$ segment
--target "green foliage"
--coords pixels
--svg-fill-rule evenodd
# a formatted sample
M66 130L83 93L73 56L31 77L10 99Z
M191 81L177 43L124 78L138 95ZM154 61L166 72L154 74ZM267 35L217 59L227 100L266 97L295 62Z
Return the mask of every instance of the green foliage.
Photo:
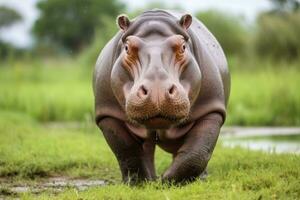
M285 64L277 64L280 66L274 66L274 64L265 62L256 63L257 67L264 69L255 69L235 70L232 72L231 93L229 102L227 124L230 125L257 126L257 125L264 126L280 125L285 126L293 126L300 125L300 94L298 91L298 87L300 84L300 80L299 65L292 67Z
M17 58L24 58L29 55L30 55L30 51L26 51L25 49L18 48L14 46L7 42L3 41L0 40L0 60L1 58L0 66L1 68L1 62L10 61L12 61Z
M299 10L300 6L300 4L299 0L271 0L271 2L272 2L274 6L274 10L275 12L290 11L294 11Z
M256 50L258 55L262 57L270 57L275 60L281 59L290 60L294 60L299 59L300 55L300 12L289 13L285 13L271 14L265 14L261 15L258 19L258 24L257 31L255 37L255 44Z
M63 47L77 52L91 42L97 27L101 27L104 22L100 20L104 16L110 16L114 17L120 12L122 5L115 0L84 0L86 1L78 0L47 0L38 2L38 7L41 13L40 18L36 22L34 26L33 31L38 38L49 45L53 43Z
M7 7L1 6L0 7L0 29L6 26L9 26L16 22L20 21L22 18L20 14L16 11L13 9Z
M10 53L11 52L13 51L13 47L5 42L2 42L0 39L0 58L4 58L8 56Z
M217 39L221 45L226 55L236 54L240 55L245 53L247 43L245 42L249 36L246 31L242 21L238 17L230 15L217 11L212 10L210 11L200 12L196 14L196 17L206 25L207 27Z
M0 6L0 32L2 28L9 26L21 20L22 20L22 18L20 14L16 11L10 8L4 7L5 6ZM12 54L18 51L19 51L9 44L5 42L0 39L0 58L2 59L6 58Z
M88 74L82 72L87 72L80 66L76 66L75 62L65 61L31 62L26 64L24 61L9 64L1 69L0 76L0 110L13 110L27 113L32 116L32 117L41 121L59 121L63 120L72 121L76 120L80 121L92 118L93 108L93 98L91 82L92 76L92 71Z

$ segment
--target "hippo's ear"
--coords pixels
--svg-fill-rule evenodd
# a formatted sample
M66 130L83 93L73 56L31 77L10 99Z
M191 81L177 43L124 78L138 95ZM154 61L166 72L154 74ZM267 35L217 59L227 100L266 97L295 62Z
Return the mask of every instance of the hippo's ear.
M179 24L186 30L189 28L192 22L192 16L190 14L186 14L184 15L183 15L179 21Z
M130 24L130 21L126 15L122 14L123 15L119 15L117 18L117 23L121 30L122 29L124 31L126 31L128 28Z

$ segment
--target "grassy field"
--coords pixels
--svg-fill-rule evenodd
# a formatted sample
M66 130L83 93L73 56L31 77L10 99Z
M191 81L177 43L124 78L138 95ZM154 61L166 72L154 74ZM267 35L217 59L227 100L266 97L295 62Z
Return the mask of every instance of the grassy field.
M81 121L87 118L91 118L93 110L93 103L91 79L92 73L91 67L85 69L74 62L63 60L65 61L52 61L46 62L15 62L0 68L0 109L2 110L23 112L28 114L39 121Z
M287 126L300 125L300 94L299 90L300 82L300 70L293 68L268 69L248 71L234 71L232 74L232 87L228 110L228 118L227 125L265 126Z
M117 163L99 131L89 123L76 124L72 123L54 123L40 124L29 116L24 114L9 112L1 112L0 117L0 181L8 182L12 185L20 183L35 184L41 179L49 177L65 177L109 180L110 185L102 187L94 187L80 192L72 188L66 189L59 194L55 194L47 191L40 194L27 193L19 196L23 199L122 199L240 199L297 199L300 195L300 156L288 154L270 154L237 148L233 149L222 147L220 140L208 168L209 175L206 181L198 181L185 186L171 186L163 185L159 182L150 183L137 187L131 187L120 183L120 174ZM156 165L158 174L162 173L170 163L170 156L157 148L156 157ZM9 194L9 185L0 184L0 193Z
M51 60L41 62L37 61L33 62L22 61L5 64L0 69L0 110L23 112L28 114L33 118L41 122L50 121L80 121L92 120L93 116L93 98L91 80L93 70L91 66L87 66L71 60L58 61ZM299 65L275 64L265 62L251 63L250 66L244 66L242 61L237 62L229 60L232 70L232 87L228 110L227 125L240 125L257 126L262 125L293 126L300 125L300 94L299 90L300 80L300 74Z

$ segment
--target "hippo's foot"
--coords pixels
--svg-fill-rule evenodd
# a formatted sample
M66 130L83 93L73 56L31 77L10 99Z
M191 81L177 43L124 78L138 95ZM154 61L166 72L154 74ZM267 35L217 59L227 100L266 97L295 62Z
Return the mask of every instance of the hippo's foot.
M200 175L200 177L199 177L201 181L205 181L208 175L208 172L206 168Z
M152 172L151 165L143 158L139 157L133 158L135 157L127 157L129 158L123 160L119 160L119 164L122 174L124 184L125 183L131 185L137 185L146 182L150 181L154 181L156 178L154 170Z
M163 182L182 183L193 181L198 178L202 179L207 176L206 168L208 163L210 159L216 143L223 120L221 115L217 113L211 113L197 122L194 126L184 138L184 142L180 148L174 154L172 165L166 170L162 177Z
M118 161L122 175L123 182L127 183L131 185L135 185L140 183L144 181L151 181L156 179L155 171L154 166L154 155L155 145L150 142L152 141L139 141L135 138L132 135L127 129L124 123L116 119L112 118L106 118L100 121L99 125L107 142L115 155Z
M188 155L184 154L183 154L176 156L173 162L173 163L167 171L163 174L162 178L163 182L178 183L186 183L191 182L197 179L198 178L202 179L201 180L206 178L207 174L206 170L205 169L209 158L205 158L199 159L201 155L197 154L192 154L192 153Z
M185 179L184 177L182 180L178 181L169 175L164 174L162 178L163 183L179 184L182 185L187 184L195 180L203 181L207 181L206 180L208 176L208 173L206 168L200 175L192 175L192 176L187 174Z

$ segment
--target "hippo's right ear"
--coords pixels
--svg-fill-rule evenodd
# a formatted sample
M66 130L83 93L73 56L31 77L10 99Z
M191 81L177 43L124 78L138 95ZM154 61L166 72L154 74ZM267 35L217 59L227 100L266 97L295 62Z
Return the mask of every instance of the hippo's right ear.
M179 21L179 23L181 26L182 27L186 30L189 28L192 23L192 16L190 14L186 14L184 15L183 15Z
M117 18L117 23L121 30L122 29L124 31L126 31L128 28L130 24L130 21L126 15L122 14L123 15L119 15Z

